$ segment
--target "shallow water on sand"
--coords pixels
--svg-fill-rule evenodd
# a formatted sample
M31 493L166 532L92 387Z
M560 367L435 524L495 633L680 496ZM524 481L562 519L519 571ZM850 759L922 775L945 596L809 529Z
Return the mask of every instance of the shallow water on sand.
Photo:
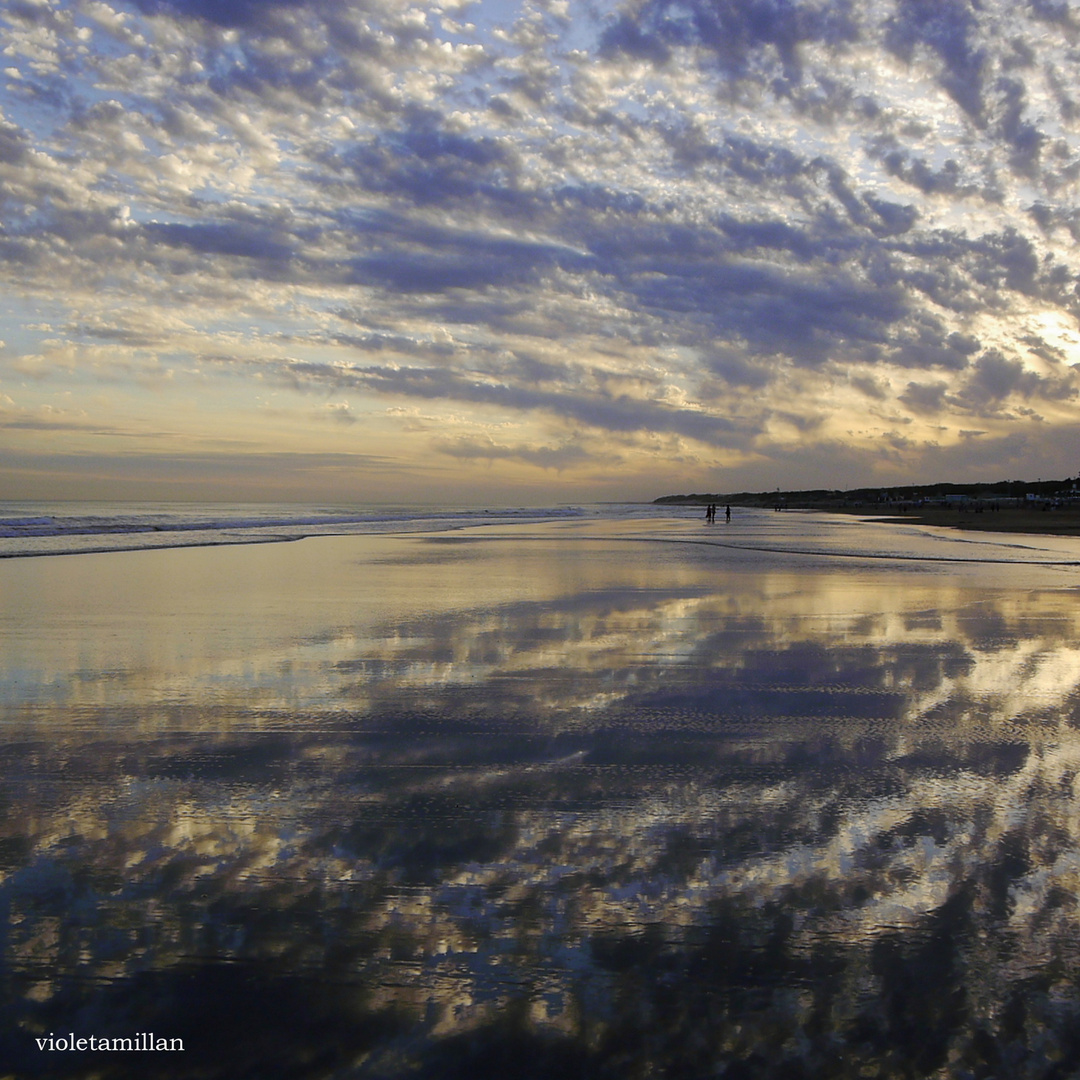
M0 564L0 1067L20 1076L586 1077L1065 1076L1080 1071L1080 734L1080 544L1056 538L976 537L812 515L754 513L708 528L695 518L572 520L409 536L338 536L281 544L6 560ZM40 1050L35 1039L140 1034L183 1039L184 1053Z

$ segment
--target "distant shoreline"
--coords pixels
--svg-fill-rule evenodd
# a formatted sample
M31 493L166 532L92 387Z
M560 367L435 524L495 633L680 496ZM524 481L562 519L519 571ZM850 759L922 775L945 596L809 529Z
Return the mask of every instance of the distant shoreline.
M982 485L941 485L928 497L895 497L893 489L868 489L855 492L792 492L665 496L654 501L656 505L704 506L713 503L724 506L836 513L891 523L945 527L962 530L1066 536L1080 535L1080 498L1065 498L1059 494L1069 482L1055 482L1027 486L1041 489L1032 500L1025 495L998 494Z

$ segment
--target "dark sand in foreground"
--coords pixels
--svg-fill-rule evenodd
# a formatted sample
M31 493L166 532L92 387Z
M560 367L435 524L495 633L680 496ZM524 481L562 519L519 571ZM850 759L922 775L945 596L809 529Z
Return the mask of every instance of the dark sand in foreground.
M906 512L897 512L896 507L875 507L868 505L847 507L825 504L808 504L790 509L808 509L859 516L890 523L928 525L980 531L1069 536L1080 535L1080 506L1069 506L1048 510L1037 508L1005 506L998 510L986 508L980 511L970 508L951 506L914 506Z

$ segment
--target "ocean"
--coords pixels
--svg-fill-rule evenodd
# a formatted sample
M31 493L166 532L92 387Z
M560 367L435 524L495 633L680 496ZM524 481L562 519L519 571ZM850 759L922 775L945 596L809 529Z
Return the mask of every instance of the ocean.
M163 547L208 546L241 543L280 542L311 536L426 531L462 528L468 525L553 520L619 512L616 507L590 507L562 506L542 508L397 506L393 505L339 506L282 504L236 504L0 501L0 557L134 550Z
M751 1077L1056 1077L1080 1074L1080 542L1069 538L961 533L822 514L742 510L710 526L699 509L626 505L467 509L6 504L0 513L0 843L0 1073L23 1077Z

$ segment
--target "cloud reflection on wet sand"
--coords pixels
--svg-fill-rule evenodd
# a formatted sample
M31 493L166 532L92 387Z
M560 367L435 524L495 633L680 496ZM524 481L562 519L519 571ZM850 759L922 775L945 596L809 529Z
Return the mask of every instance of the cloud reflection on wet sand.
M4 913L3 1046L25 1075L133 1075L384 1076L1058 1076L1080 1068L1077 1017L1080 739L1075 728L1080 618L1067 577L1013 586L969 574L770 561L694 549L632 547L613 539L563 543L554 532L527 542L439 543L349 537L254 551L164 552L42 560L22 568L40 599L34 610L6 601L0 903ZM75 1028L98 1036L148 1030L186 1038L184 1060L71 1057L71 1065L36 1053L32 1035ZM91 567L103 592L79 611L63 593Z

